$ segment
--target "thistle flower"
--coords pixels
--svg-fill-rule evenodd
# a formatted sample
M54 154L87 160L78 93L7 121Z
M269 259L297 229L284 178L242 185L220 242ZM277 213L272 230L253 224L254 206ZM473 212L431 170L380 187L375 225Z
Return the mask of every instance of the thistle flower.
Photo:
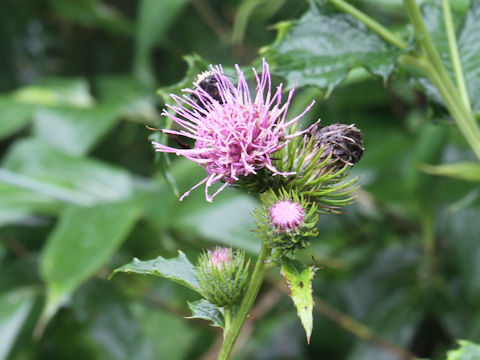
M281 251L291 251L309 246L311 237L315 236L319 233L315 227L318 219L317 211L317 205L308 201L303 197L292 191L289 192L282 189L277 194L273 189L261 195L262 206L253 213L258 223L256 232L260 235L268 246Z
M170 111L164 110L161 114L170 118L184 129L182 130L162 130L167 134L186 137L195 140L194 149L177 149L153 141L156 151L160 152L175 153L199 164L206 170L207 176L183 195L180 200L200 185L205 184L205 195L208 203L227 186L233 184L238 180L255 174L262 169L267 169L274 175L286 176L293 173L279 171L272 163L272 154L284 147L294 138L309 130L294 132L289 130L313 105L314 101L299 115L288 121L286 116L294 90L289 92L285 103L282 106L282 83L273 92L268 64L263 60L262 72L259 76L254 69L256 84L255 92L252 97L243 73L236 64L237 83L236 87L224 73L221 66L211 66L210 82L216 84L219 93L209 91L197 81L192 89L183 89L184 96L171 95L176 105L166 105ZM223 182L219 189L210 196L209 189L216 182Z
M218 247L200 255L196 269L197 276L204 297L211 303L220 307L231 306L239 302L242 298L246 290L248 274L249 261L245 262L245 253L242 251L233 251L232 249Z

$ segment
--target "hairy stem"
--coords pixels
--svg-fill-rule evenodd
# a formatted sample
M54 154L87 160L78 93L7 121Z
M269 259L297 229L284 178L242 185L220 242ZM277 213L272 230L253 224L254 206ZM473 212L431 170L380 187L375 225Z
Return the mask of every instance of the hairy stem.
M226 337L231 325L232 319L232 308L230 307L225 307L224 310L224 338Z
M441 94L445 102L447 108L457 124L460 130L468 142L478 159L480 159L480 130L472 114L471 108L466 105L452 81L443 64L432 40L427 30L419 8L415 0L403 0L409 17L415 29L416 35L424 53L425 57L416 58L412 56L402 56L403 59L412 64L416 64L419 69L423 71L437 88Z
M353 16L363 23L369 28L380 36L388 42L392 44L402 50L407 47L407 43L400 38L395 35L382 25L367 15L346 2L342 0L329 0L331 3L341 10Z
M442 0L442 5L445 25L449 47L450 55L455 75L457 86L459 90L460 94L459 94L466 108L471 109L468 93L465 82L457 44L455 31L452 18L450 5L449 0Z
M250 280L249 286L232 322L229 329L225 331L225 338L222 347L218 356L218 360L228 360L234 345L242 328L250 310L257 296L259 290L263 282L265 270L265 262L271 253L271 248L267 247L262 241L262 246Z
M436 72L447 91L450 92L450 96L456 101L461 101L459 110L464 113L465 120L471 124L473 132L477 132L480 139L480 132L471 115L471 110L465 107L458 94L458 90L454 85L442 62L437 50L429 33L428 32L419 8L415 0L403 0L409 17L415 29L416 36L421 46L423 51Z
M476 155L479 160L480 158L480 133L477 126L473 127L469 118L469 115L462 111L463 104L456 95L456 92L451 92L445 84L442 78L427 59L423 57L417 57L405 54L401 58L401 62L405 65L411 66L416 68L424 73L439 91L449 112L452 116L463 135ZM470 116L473 122L473 117Z

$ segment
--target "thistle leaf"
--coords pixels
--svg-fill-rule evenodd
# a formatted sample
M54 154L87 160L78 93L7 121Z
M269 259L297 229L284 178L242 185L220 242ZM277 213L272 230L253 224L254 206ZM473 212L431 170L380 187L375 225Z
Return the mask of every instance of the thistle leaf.
M309 343L311 334L313 327L313 311L312 282L316 269L312 266L306 266L298 261L283 257L281 261L281 274L284 278L290 290L290 296L295 306L296 306L298 315L305 330L307 338L307 343Z
M458 340L459 345L460 345L459 349L449 351L447 354L447 360L472 360L480 358L480 345L464 340Z
M176 258L166 259L160 256L155 259L147 261L142 261L136 258L134 258L132 262L114 270L110 278L119 272L123 272L130 273L148 275L153 275L167 278L190 288L200 294L202 294L200 288L194 265L190 262L183 252L179 251L179 254Z
M192 312L192 316L186 318L189 319L203 319L209 321L211 321L211 325L217 327L224 328L224 322L223 315L220 308L212 304L204 299L192 302L188 302L188 306Z

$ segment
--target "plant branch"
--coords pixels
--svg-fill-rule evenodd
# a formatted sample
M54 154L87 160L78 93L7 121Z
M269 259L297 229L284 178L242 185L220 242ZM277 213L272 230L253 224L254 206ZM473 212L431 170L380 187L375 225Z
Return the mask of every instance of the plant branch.
M231 352L251 308L255 300L259 290L263 282L265 270L265 262L271 254L271 248L267 247L262 241L262 246L253 272L251 276L249 285L244 297L237 311L229 330L226 334L222 347L218 356L218 360L228 360Z
M380 36L388 42L392 44L402 50L406 49L407 43L398 37L389 30L379 23L361 11L349 4L343 0L329 0L332 4L341 10L353 16L363 23L369 28Z
M438 89L444 100L447 108L457 124L460 130L472 148L478 159L480 159L480 130L472 114L471 108L466 106L465 102L459 94L459 90L454 85L442 62L432 39L427 30L419 8L415 0L404 0L404 4L406 8L408 15L415 29L416 35L424 53L424 57L416 58L412 56L402 56L403 60L412 64L417 63L417 68L421 69ZM451 33L454 30L450 29Z
M225 307L224 310L224 330L223 334L224 338L226 337L231 325L232 317L232 308L230 307Z
M459 90L459 94L464 104L467 109L471 109L468 93L465 82L456 39L455 29L454 29L450 5L449 0L442 0L442 5L445 25L449 47L450 55L454 69L457 86Z
M416 68L424 73L439 91L443 99L448 110L452 116L463 135L476 155L479 160L480 158L480 132L474 122L473 117L469 116L464 110L463 104L456 95L458 93L450 91L440 75L428 60L424 57L417 57L405 54L400 57L400 62L406 65Z

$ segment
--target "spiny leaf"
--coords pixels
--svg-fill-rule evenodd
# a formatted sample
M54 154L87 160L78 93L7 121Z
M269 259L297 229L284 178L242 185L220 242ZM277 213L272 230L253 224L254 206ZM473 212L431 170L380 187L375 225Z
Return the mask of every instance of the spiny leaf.
M192 312L192 316L186 318L190 319L197 318L206 320L211 321L211 325L214 326L224 328L224 321L222 313L219 307L218 307L203 299L196 301L192 302L188 302L188 306Z
M263 49L275 73L287 79L289 84L298 86L315 85L330 92L347 77L348 73L352 68L365 67L375 75L381 76L385 80L390 74L394 70L400 51L387 44L378 36L371 32L359 21L347 14L326 11L325 5L318 7L313 1L310 10L296 22L283 23L278 26L277 40L270 46Z
M147 261L142 261L136 258L134 258L132 262L114 270L110 277L120 272L148 275L153 275L167 278L179 283L201 294L200 288L194 265L190 262L183 252L179 251L179 254L176 258L166 259L160 256L155 259Z
M313 327L313 312L312 282L315 272L315 268L312 266L306 266L298 261L284 257L281 261L281 274L284 278L290 290L290 296L297 309L298 315L305 330L308 344L310 342L310 338Z
M466 340L458 340L459 345L460 345L459 349L448 351L446 360L476 360L480 358L480 345L471 342Z

